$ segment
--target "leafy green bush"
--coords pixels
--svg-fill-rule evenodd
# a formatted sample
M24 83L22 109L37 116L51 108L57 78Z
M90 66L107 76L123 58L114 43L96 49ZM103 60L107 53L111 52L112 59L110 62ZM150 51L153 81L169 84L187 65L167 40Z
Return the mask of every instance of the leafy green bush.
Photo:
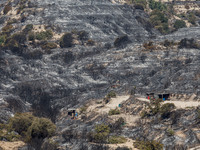
M71 33L66 33L61 37L60 42L60 47L63 48L67 48L72 47L73 43L73 38Z
M153 10L157 9L158 10L162 11L167 9L167 7L164 3L158 2L154 0L150 0L149 3L149 7Z
M136 142L134 142L134 145L137 149L142 150L162 150L163 148L163 144L160 143L156 141L146 141L136 140Z
M55 43L49 42L44 43L41 47L43 48L41 49L48 50L57 48L57 44Z
M7 131L13 131L17 132L23 137L25 141L29 142L30 141L34 138L44 139L44 138L48 137L53 136L54 132L55 134L56 127L49 119L45 118L40 118L36 117L29 113L16 113L14 117L10 118L7 129L9 130Z
M6 40L6 35L0 35L0 46L3 46Z
M111 144L121 144L126 142L128 140L124 137L120 136L110 136L108 139L108 143Z
M186 27L186 25L185 21L181 20L176 20L174 24L174 27L177 31L177 29Z
M147 3L146 0L134 0L135 6L133 6L137 9L145 10L143 9L146 8Z
M161 116L163 119L168 118L172 110L176 108L174 104L172 103L167 103L165 104L164 104L161 106L160 111Z
M23 30L23 32L27 33L31 31L32 31L33 27L33 24L28 24L28 26L27 24Z
M150 15L150 21L152 25L162 33L165 34L169 32L168 19L163 12L160 11L156 9L157 10L153 10Z
M175 133L173 129L169 128L168 128L166 132L168 136L173 136Z
M110 130L109 126L104 124L99 124L101 125L96 125L95 130L95 134L94 132L92 136L94 141L98 143L107 142L107 139L110 132Z
M27 136L28 140L30 140L36 138L43 139L47 137L50 137L54 135L56 130L56 127L49 119L45 118L35 118L31 125L31 127L30 125L27 132Z
M52 30L48 30L44 31L36 33L36 39L39 40L47 40L52 38L53 37L53 33Z
M16 115L9 120L9 124L8 125L10 130L13 130L17 132L21 135L25 135L28 130L28 129L31 125L34 119L34 116L29 113L17 113Z
M114 91L110 91L106 96L108 98L115 98L116 97L116 93Z
M12 8L10 5L6 5L3 10L4 15L6 15L10 10L11 12Z
M88 107L86 106L82 106L79 111L80 111L81 114L85 112L86 112Z
M111 109L108 114L109 115L115 115L120 114L120 110L117 108L113 109Z

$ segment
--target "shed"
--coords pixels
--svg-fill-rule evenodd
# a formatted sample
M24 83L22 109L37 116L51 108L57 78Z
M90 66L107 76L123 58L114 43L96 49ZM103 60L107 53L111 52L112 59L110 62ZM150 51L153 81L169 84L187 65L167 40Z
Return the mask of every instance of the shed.
M74 108L69 108L68 111L68 115L74 117L76 112L76 109Z

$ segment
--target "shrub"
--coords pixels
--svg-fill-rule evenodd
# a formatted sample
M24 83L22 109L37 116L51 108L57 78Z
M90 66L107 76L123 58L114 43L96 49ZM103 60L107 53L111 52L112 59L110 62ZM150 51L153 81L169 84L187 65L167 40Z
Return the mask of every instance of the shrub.
M167 103L163 105L162 105L160 109L161 116L164 120L164 118L168 118L169 117L172 110L176 108L174 104L172 103Z
M6 40L6 35L0 35L0 46L3 46Z
M3 27L2 30L2 31L6 33L10 33L12 31L13 27L13 25L7 25Z
M168 136L173 136L175 133L173 129L169 128L168 128L166 132Z
M136 142L134 142L134 146L140 150L162 150L163 149L163 145L161 143L154 141L146 141L136 140Z
M30 41L34 41L35 39L35 33L34 32L30 32L28 35L28 40Z
M36 39L39 40L47 40L52 38L53 37L53 33L52 30L47 30L45 31L41 31L43 32L36 33Z
M128 140L124 137L120 136L112 136L108 138L108 143L111 144L121 144L126 142Z
M112 129L111 127L112 131L118 130L121 130L123 125L125 124L125 120L121 117L116 121L114 121L116 122L112 124Z
M17 19L10 19L7 23L7 25L10 25L18 22Z
M174 24L174 27L177 31L177 29L186 27L186 25L185 21L181 20L176 20Z
M33 27L33 24L28 24L28 26L27 24L23 30L23 32L27 33L31 31L32 31Z
M16 33L12 35L9 39L12 39L16 41L21 44L24 44L26 41L26 34L22 33L24 32L18 32L20 33Z
M71 42L73 42L73 38L71 33L66 33L61 37L60 42L60 46L61 48L65 48L72 47L73 43Z
M135 7L139 6L140 9L143 8L143 9L146 8L147 3L146 0L134 0L135 6ZM141 7L141 6L142 6L143 7ZM138 8L136 8L136 9L137 9Z
M31 125L32 126L29 126L27 133L28 139L26 140L30 140L35 138L42 139L47 138L45 137L50 137L54 135L56 130L56 127L49 119L45 118L35 118Z
M3 10L4 15L7 14L11 9L12 11L12 7L10 5L6 5Z
M82 106L80 109L80 113L82 113L86 112L88 107L86 106Z
M149 3L149 7L153 10L157 9L158 10L162 11L167 9L167 6L164 4L160 2L157 2L153 0L150 0Z
M164 33L164 34L169 32L168 22L168 18L164 15L164 13L158 10L153 10L150 15L150 21L152 25L162 33Z
M144 6L140 4L135 4L134 7L136 9L144 10Z
M20 48L20 44L15 40L13 39L9 39L11 40L6 40L5 44L4 48L5 47L9 49L14 52L19 52Z
M115 47L119 47L124 46L129 42L129 39L127 35L123 35L115 39L114 44Z
M115 98L116 97L116 93L114 91L110 91L107 95L106 97L109 98Z
M130 148L126 147L118 147L114 150L132 150Z
M148 112L144 110L143 110L140 115L142 117L140 118L144 118L148 116L149 116Z
M109 115L115 115L120 114L120 110L117 108L113 109L111 109L108 114Z
M48 50L57 48L57 44L56 43L48 42L46 43L41 46L43 48L41 49Z
M194 13L190 13L188 16L188 20L191 24L195 25L196 23L196 17Z
M21 135L25 135L28 130L28 129L31 125L34 119L34 116L29 113L17 113L16 115L9 120L9 124L8 125L10 130L13 130L17 132Z
M95 130L95 134L94 132L92 136L94 141L98 143L106 142L109 134L110 132L110 127L109 129L108 125L103 124L97 125L96 124Z

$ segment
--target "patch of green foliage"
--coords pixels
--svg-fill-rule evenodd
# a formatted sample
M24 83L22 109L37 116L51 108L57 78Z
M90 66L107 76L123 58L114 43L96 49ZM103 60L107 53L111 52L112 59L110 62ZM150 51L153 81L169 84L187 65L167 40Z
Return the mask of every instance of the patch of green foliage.
M169 128L168 128L166 132L168 136L173 136L175 133L173 129Z
M116 97L116 93L114 91L110 91L106 96L108 98L115 98Z
M41 47L43 48L41 49L48 50L57 48L57 44L52 42L48 42L44 43Z
M136 140L136 142L134 142L134 145L137 149L142 150L162 150L163 148L163 144L160 143L156 141L146 141Z
M85 112L86 112L88 107L87 106L83 106L80 108L80 112L81 114Z
M150 15L150 21L152 25L162 33L165 34L169 32L168 19L162 11L157 10L153 10Z
M94 142L101 143L107 142L108 136L110 132L110 130L109 126L102 123L103 124L96 125L95 129L95 133L92 134L92 135Z
M169 117L172 110L175 109L175 105L172 103L168 103L161 105L162 100L160 99L155 99L157 100L152 100L150 104L147 104L149 111L143 110L141 114L140 113L141 118L144 118L149 116L153 116L157 114L160 114L162 119L168 118Z
M113 109L111 109L108 114L109 115L116 115L120 114L120 110L117 108Z
M186 27L186 25L185 21L181 20L176 20L174 24L174 27L176 30L182 28Z
M52 30L47 30L45 31L44 31L36 33L36 36L35 36L37 40L48 40L52 38L53 37L53 33Z
M191 13L190 12L188 16L188 20L191 24L195 25L196 23L196 17L194 13L192 12Z
M120 136L110 136L108 139L108 143L111 144L121 144L126 142L128 140L124 137Z
M27 24L23 30L23 32L27 33L31 31L32 31L33 27L33 24L28 24L28 26Z
M4 46L4 44L6 40L6 35L0 35L0 46Z
M162 11L167 9L167 7L164 3L158 2L154 0L150 0L149 3L149 7L153 10L157 9L158 10Z
M162 118L164 119L169 117L170 116L170 112L177 107L172 103L165 103L167 104L163 104L160 109L160 113Z
M14 131L18 133L22 138L24 141L29 142L33 139L37 138L38 139L44 139L44 138L53 136L56 130L56 127L49 119L45 118L40 118L36 117L29 113L16 113L14 117L10 118L9 122L6 126L6 130L10 132Z

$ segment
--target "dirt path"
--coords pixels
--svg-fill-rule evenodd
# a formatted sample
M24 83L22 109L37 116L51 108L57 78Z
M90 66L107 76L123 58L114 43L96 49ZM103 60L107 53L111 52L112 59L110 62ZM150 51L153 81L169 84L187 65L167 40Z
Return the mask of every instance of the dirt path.
M11 142L0 141L0 148L2 148L4 150L18 150L18 148L24 146L25 144L25 143L21 141Z
M132 149L130 150L139 150L135 148L134 148L133 144L134 140L130 139L127 139L127 142L122 144L106 144L108 145L110 150L114 150L118 147L127 147Z
M119 106L119 104L123 103L122 102L127 100L130 96L128 95L124 96L118 96L115 98L111 98L110 102L108 103L102 108L97 111L100 113L108 113L110 109L114 109Z
M200 105L200 102L194 101L165 101L164 104L167 103L174 103L174 105L178 108L194 107L196 107ZM148 99L139 97L140 98L136 98L141 101L149 102L149 100Z

